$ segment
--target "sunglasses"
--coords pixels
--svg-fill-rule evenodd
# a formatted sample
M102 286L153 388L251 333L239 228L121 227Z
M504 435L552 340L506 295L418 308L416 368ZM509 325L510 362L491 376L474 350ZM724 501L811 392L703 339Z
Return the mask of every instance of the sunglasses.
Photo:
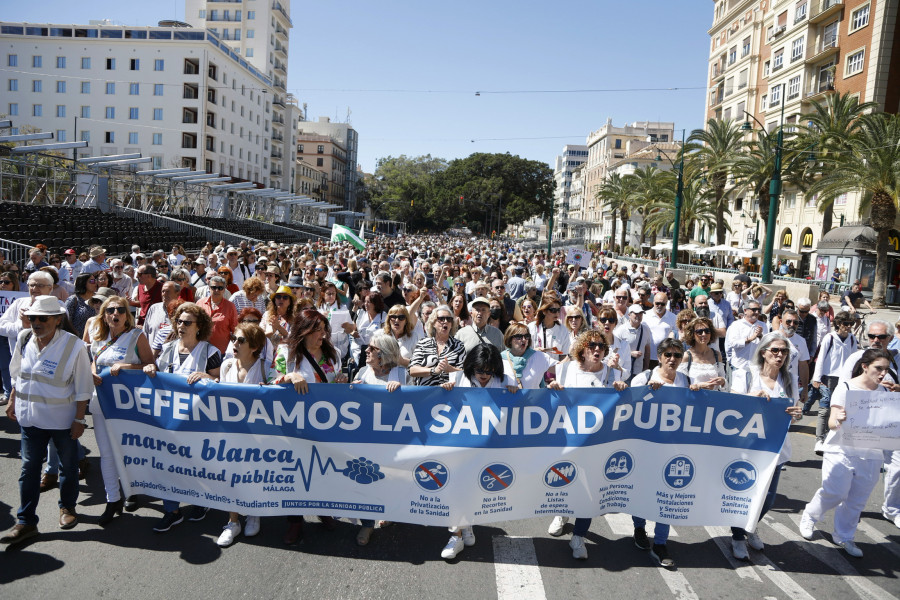
M0 285L12 285L13 282L9 280L5 279L1 280L0 281Z
M569 316L565 319L568 321L569 320L580 320L584 317L577 315L573 315L575 316ZM607 321L603 321L601 318L601 322L609 322Z
M282 294L278 294L274 296L274 300L276 301L285 300L289 300L290 296Z
M32 323L37 321L42 323L46 323L51 316L45 315L26 315L27 319Z
M787 348L768 348L768 350L771 354L776 355L785 355L789 354L789 349Z
M477 375L488 376L492 376L495 374L491 371L486 371L477 369L473 372Z
M27 284L29 288L36 288L49 287L53 287L49 284L37 283L29 283Z
M784 322L785 324L790 326L793 325L797 325L799 322L796 320L785 320ZM888 336L884 336L885 338Z
M748 312L753 313L760 312L761 309L759 308L746 308L745 307L744 312Z
M602 317L597 320L601 323L605 324L617 322L617 318L606 317Z
M605 350L608 347L606 343L600 342L588 342L587 347L592 350L601 349Z
M176 321L178 325L181 325L187 327L192 325L196 323L196 321L184 320L180 319Z
M628 296L618 296L618 295L614 297L618 300L627 300L628 298Z
M231 335L230 337L230 341L236 344L234 345L247 343L247 339L243 336L239 336Z
M657 306L665 306L666 304L666 302L654 302L654 305Z
M513 341L523 341L527 340L530 336L527 334L515 334L511 336L510 335L510 340Z
M115 307L107 307L105 311L106 314L111 315L116 313L121 314L125 314L128 309L122 306Z
M888 339L891 336L888 334L867 334L868 339L873 340L873 339L884 340Z
M704 329L696 329L694 332L695 335L708 335L711 333L710 329L706 328L702 328Z
M405 321L408 318L404 315L389 315L389 320Z
M440 317L436 317L436 321L444 323L451 322L454 318L450 316L438 316Z
M221 291L225 289L225 287L223 286L210 286L210 289L216 291Z
M261 320L253 319L244 319L240 322L243 324L259 324Z
M675 358L680 359L683 357L683 353L671 352L666 352L662 355L666 358Z
M406 293L410 293L415 291L415 288L409 287L405 288L403 288L403 291Z
M558 307L552 308L552 307L547 309L547 312L554 314L558 314L560 312L560 308Z

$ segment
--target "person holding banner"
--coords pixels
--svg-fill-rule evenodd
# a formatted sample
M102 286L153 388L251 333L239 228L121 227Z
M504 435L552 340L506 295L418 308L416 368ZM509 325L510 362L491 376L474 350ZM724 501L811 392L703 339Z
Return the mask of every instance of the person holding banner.
M417 379L415 385L438 386L449 381L449 374L458 371L462 368L466 355L465 345L455 337L456 323L452 310L445 304L434 309L426 326L427 337L420 340L415 346L409 368L409 376Z
M699 317L694 319L685 326L683 339L688 348L686 352L686 358L679 367L680 371L689 376L690 380L701 389L717 391L722 391L726 384L724 361L719 353L711 345L718 339L712 320L706 317Z
M761 339L749 361L747 369L740 375L732 378L732 393L747 395L754 395L767 398L783 398L789 400L786 412L796 420L802 418L802 410L799 404L799 392L796 386L796 379L790 368L792 349L790 341L779 332L770 332ZM764 544L757 533L748 531L732 526L732 552L734 557L740 560L749 560L748 546L759 551L764 550ZM789 439L786 438L764 500L759 519L760 521L774 504L781 471L780 465L790 460L791 450Z
M612 307L603 307L598 316L599 329L608 348L606 363L610 369L619 371L619 379L626 380L631 369L631 356L630 347L628 343L614 334L618 321L618 315Z
M416 344L421 338L420 330L416 326L418 319L402 305L395 305L388 310L386 322L383 329L383 333L392 337L397 341L400 353L397 359L397 364L404 368L408 368Z
M450 375L449 380L440 386L446 390L451 390L455 387L466 388L481 388L500 389L505 388L511 393L515 393L519 389L513 376L505 370L500 351L497 347L490 343L482 343L473 347L471 351L467 354L461 371L454 372ZM449 560L453 559L467 547L473 546L476 541L472 526L466 527L455 526L450 528L451 536L441 553L442 558Z
M289 383L300 394L309 393L309 383L347 383L347 377L341 370L341 360L330 340L330 325L326 317L312 307L299 312L295 317L287 343L279 347L276 362L276 369L280 374L275 381L276 384ZM283 539L285 544L294 545L303 538L303 515L288 516L288 528ZM334 521L332 517L320 516L320 521L329 529L334 529Z
M800 533L804 539L810 540L814 537L816 524L830 509L835 508L833 540L852 557L861 558L863 554L853 540L863 510L871 493L878 481L884 457L882 450L844 446L841 425L847 418L845 407L847 391L889 391L881 384L890 367L892 356L886 349L870 349L865 351L853 369L853 379L838 384L830 400L829 432L824 444L824 453L822 467L822 484L804 510L799 525Z
M519 323L511 323L507 329L503 339L506 349L500 354L504 362L515 376L519 389L539 389L547 372L553 370L559 361L545 353L536 351L531 347L531 336L526 325Z
M162 350L156 362L143 367L144 373L151 377L155 377L157 371L179 374L185 376L188 384L192 384L204 378L214 379L220 375L221 356L217 348L207 341L213 329L213 321L207 312L196 303L184 303L177 308L173 317L175 327L170 334L170 340L163 345ZM177 501L163 500L164 515L153 528L155 532L162 533L183 522L184 517ZM190 512L189 520L194 521L202 520L208 512L208 507L197 507Z
M155 363L149 342L141 329L137 328L127 298L113 296L106 299L100 308L100 317L93 328L90 347L94 385L98 387L102 382L99 372L108 366L112 377L117 376L122 369L142 369L146 365ZM105 509L98 522L102 527L108 524L123 510L124 502L122 498L112 448L105 425L105 420L95 391L92 397L90 407L93 418L94 432L100 454L100 463L107 503Z
M608 367L605 358L609 348L601 331L589 330L579 336L573 344L569 356L570 360L557 365L557 379L547 387L556 390L570 388L611 387L620 392L629 386L621 379L621 371ZM588 557L588 552L584 542L584 537L592 523L592 518L576 518L572 537L569 543L574 558L585 561ZM562 535L569 518L564 516L555 516L548 529L548 533L552 536L557 537Z
M262 358L262 352L269 342L261 328L257 324L247 323L239 323L230 339L234 349L234 356L224 360L220 368L219 381L223 383L235 383L253 385L264 385L273 382L277 373ZM229 512L229 520L216 542L221 547L231 546L236 536L242 533L239 512ZM243 532L246 537L258 535L260 528L260 516L247 516ZM246 310L256 310L249 306Z
M536 322L528 325L532 338L532 345L536 350L546 352L556 358L566 355L570 350L569 332L559 319L562 304L556 294L545 294L542 305L538 310Z

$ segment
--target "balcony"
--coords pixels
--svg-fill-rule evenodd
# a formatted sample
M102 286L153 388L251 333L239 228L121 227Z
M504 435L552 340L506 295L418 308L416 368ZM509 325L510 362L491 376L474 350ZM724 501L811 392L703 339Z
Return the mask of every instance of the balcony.
M839 39L837 35L831 35L821 39L810 54L806 60L806 64L815 63L835 55L839 52Z
M276 43L275 48L276 53L280 53L283 57L287 58L286 48L281 44L280 43Z
M284 138L282 134L273 132L271 139L278 142L283 142Z
M282 107L280 108L285 108L285 104L283 99L277 97L273 99L272 104L275 105Z
M199 59L185 59L184 64L183 74L188 75L199 75Z
M719 88L716 93L712 94L710 100L710 107L714 107L719 105L723 103L724 97L724 88Z
M804 96L806 100L814 100L828 93L835 91L834 81L830 78L826 79L826 80L816 83L806 92Z
M844 2L841 0L816 0L813 4L809 19L810 24L818 23L826 20L832 16L837 14L842 10Z
M726 69L724 63L719 63L715 65L714 64L712 72L712 77L713 81L717 81L723 78Z
M276 61L274 66L274 70L280 72L286 75L286 71L282 63Z
M284 158L282 152L273 148L270 156L271 156L272 159L276 159L280 160Z
M275 78L273 83L274 87L286 92L286 87L284 82L277 78Z
M279 11L288 22L288 23L292 25L292 22L288 14L285 9L280 2L276 0L272 5L272 9Z
M183 117L182 124L196 124L198 121L198 115L196 109L183 108Z
M782 69L784 66L783 59L781 62L772 66L771 72L774 73Z
M286 40L288 36L288 32L279 24L276 24L276 35L280 36Z

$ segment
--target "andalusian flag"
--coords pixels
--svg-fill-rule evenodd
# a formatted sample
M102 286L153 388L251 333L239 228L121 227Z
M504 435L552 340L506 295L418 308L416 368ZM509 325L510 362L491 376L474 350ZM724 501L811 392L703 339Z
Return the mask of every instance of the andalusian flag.
M363 251L365 248L365 241L349 228L335 223L332 230L331 239L332 242L347 242L354 246L359 251Z

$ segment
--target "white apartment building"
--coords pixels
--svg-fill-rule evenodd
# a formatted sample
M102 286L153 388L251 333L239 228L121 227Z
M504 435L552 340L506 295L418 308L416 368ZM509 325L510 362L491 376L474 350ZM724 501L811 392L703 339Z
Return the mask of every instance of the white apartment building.
M346 162L343 174L343 183L344 191L343 206L345 211L357 211L358 207L356 205L358 174L357 169L358 147L358 134L349 123L331 122L330 117L319 117L317 121L301 121L295 129L301 135L310 134L327 136L335 141L338 145L344 149Z
M581 145L565 145L561 155L556 157L554 167L554 179L556 186L554 193L554 203L556 224L554 233L561 239L566 239L577 236L575 231L579 231L569 217L572 179L573 173L577 168L586 162L588 154L587 146Z
M170 22L154 27L4 23L0 23L0 85L3 92L0 113L10 116L19 129L23 127L54 132L56 141L86 140L90 145L78 151L79 157L138 152L153 159L152 168L191 167L283 189L291 183L282 173L294 167L292 155L283 158L284 141L276 136L274 98L286 105L279 113L297 121L300 113L294 101L288 109L285 96L278 96L270 78L222 42L215 33Z

